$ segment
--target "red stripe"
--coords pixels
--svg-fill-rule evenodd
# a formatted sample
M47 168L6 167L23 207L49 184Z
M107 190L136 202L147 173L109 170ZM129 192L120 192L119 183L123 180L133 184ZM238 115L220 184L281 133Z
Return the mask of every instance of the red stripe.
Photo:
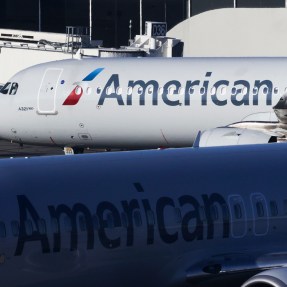
M83 95L83 91L81 87L78 86L74 88L74 89L64 102L63 105L76 105L79 101L82 95ZM81 89L81 91L78 95L76 92L77 89Z

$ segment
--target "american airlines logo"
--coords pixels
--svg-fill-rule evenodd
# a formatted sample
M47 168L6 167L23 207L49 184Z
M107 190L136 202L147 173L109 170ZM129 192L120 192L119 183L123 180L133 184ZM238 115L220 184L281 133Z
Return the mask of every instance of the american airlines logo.
M157 106L161 102L168 106L190 106L193 99L199 100L202 106L213 104L217 106L225 106L230 102L233 106L251 105L255 106L259 104L259 95L262 96L261 100L266 102L267 107L272 105L272 95L279 93L278 87L274 87L273 82L267 79L263 80L256 80L252 83L243 79L232 82L227 80L212 80L212 72L206 72L203 80L188 80L183 82L176 80L171 80L162 84L155 80L129 80L124 86L121 83L119 74L112 74L103 87L97 87L99 98L97 105L104 105L105 101L114 101L120 106L131 106L136 102L141 106L145 106L148 99L152 106ZM83 88L78 84L64 102L63 105L77 105L84 92ZM82 82L89 82L94 80L105 68L100 68L95 70L82 80Z
M79 101L83 94L83 90L80 86L76 86L74 89L64 102L63 105L76 105ZM89 82L94 80L104 69L105 68L98 68L85 77L82 81L85 82Z
M38 208L24 195L17 195L20 217L18 242L14 256L21 256L26 246L32 242L37 242L43 253L56 253L68 247L71 251L79 249L79 237L86 234L86 249L90 250L98 248L97 242L107 249L116 249L137 244L136 229L142 227L142 240L146 232L145 245L153 245L159 240L167 244L172 244L181 239L188 243L200 240L210 240L216 237L225 239L231 236L232 224L227 202L219 193L211 194L203 194L196 198L190 195L183 195L178 198L166 197L159 197L154 205L147 199L138 199L122 200L116 203L109 201L94 202L92 206L77 202L71 206L65 204L51 205L47 206L47 216L44 222ZM46 229L46 222L51 222L53 236L48 236ZM70 243L63 240L64 234L70 231ZM61 221L66 217L66 231L62 230ZM35 228L29 232L28 219ZM175 219L171 221L170 213L174 210ZM119 228L126 228L126 232L119 232ZM204 218L200 217L204 211ZM68 243L70 246L62 246ZM112 234L109 230L113 230Z

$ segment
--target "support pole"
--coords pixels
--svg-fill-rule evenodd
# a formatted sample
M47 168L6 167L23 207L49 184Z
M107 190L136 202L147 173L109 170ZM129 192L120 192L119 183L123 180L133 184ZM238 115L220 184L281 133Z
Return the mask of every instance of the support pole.
M115 28L114 37L114 44L116 48L118 45L118 16L117 18L118 10L118 0L115 0L114 7L114 24Z
M237 8L237 0L234 0L234 8ZM286 0L286 1L287 1L287 0Z
M128 44L131 45L132 30L132 21L130 18L129 25L129 39Z
M142 23L142 0L140 0L140 34L141 36L143 32L142 28L143 30Z
M164 18L165 18L165 22L167 22L167 0L164 0L164 9L165 13ZM287 0L286 0L286 1L287 1Z
M89 30L90 36L90 42L92 39L92 0L89 0L89 24L90 30L89 28L90 32Z
M41 26L42 19L41 18L41 0L39 0L39 31L40 33L42 29Z
M191 0L187 0L187 4L186 2L187 6L187 14L186 15L187 19L191 17Z

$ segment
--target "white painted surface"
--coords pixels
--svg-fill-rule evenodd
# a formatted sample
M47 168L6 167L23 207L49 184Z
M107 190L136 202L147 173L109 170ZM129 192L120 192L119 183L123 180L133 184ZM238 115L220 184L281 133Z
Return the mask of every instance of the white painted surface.
M1 48L0 59L0 83L5 83L14 75L19 71L31 66L34 65L51 61L66 59L71 59L72 55L61 52L54 52L39 50L20 49L14 48Z
M228 8L209 11L190 18L179 24L168 32L168 36L180 39L184 42L184 56L255 56L287 56L287 8Z

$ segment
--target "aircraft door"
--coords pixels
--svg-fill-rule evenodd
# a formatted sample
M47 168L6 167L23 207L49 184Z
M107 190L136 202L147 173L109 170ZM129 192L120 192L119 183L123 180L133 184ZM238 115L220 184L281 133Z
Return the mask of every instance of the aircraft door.
M254 234L258 236L266 235L268 231L269 227L269 218L267 205L265 197L260 193L253 193L250 197L252 206L253 218L253 224Z
M45 71L45 72L41 82L38 94L37 113L38 111L38 114L48 115L46 114L55 115L57 114L56 107L56 101L57 89L59 85L60 76L61 76L63 70L61 69L54 68L50 68Z
M231 233L233 238L241 238L245 236L247 232L247 221L246 210L244 202L241 196L239 195L230 195L228 199L229 208L231 217Z

